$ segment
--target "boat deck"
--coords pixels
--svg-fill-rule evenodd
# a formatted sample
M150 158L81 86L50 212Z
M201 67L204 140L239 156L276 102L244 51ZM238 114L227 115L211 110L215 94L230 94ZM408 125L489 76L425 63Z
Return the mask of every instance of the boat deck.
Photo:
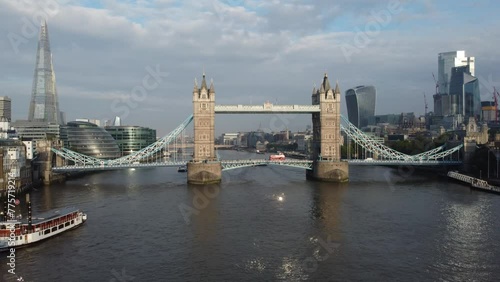
M468 183L472 189L480 190L482 191L496 193L500 194L500 187L492 185L490 185L487 181L470 176L458 173L458 172L451 171L446 175L449 177L460 181L466 183Z
M38 215L39 216L33 217L32 218L32 225L37 224L52 220L52 219L56 218L70 214L74 212L78 212L81 210L74 208L63 208L53 211L43 212ZM1 223L9 223L9 224L13 223L28 224L28 219L29 218L25 217L21 219L15 219L7 221L4 221L0 222Z

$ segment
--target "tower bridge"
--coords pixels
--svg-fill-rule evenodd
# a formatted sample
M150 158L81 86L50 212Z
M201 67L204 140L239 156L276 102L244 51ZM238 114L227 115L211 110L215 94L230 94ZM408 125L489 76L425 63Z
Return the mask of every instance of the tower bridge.
M348 180L348 163L340 160L341 135L340 130L340 99L341 95L338 83L332 89L326 73L318 90L313 89L312 98L312 105L274 105L268 102L261 106L257 105L215 105L215 89L213 80L208 88L205 73L204 73L200 88L195 80L193 92L194 153L192 161L188 163L188 182L195 184L217 183L221 181L222 164L216 158L214 146L215 138L215 113L231 114L236 113L242 114L271 113L299 113L312 114L313 132L313 156L312 169L306 172L307 178L325 181L344 182Z
M227 170L262 165L274 165L301 168L306 170L306 178L315 180L337 182L349 181L349 165L388 165L443 166L460 165L462 161L449 159L462 149L462 145L448 149L443 146L415 155L403 154L373 140L357 128L340 114L340 91L338 83L332 88L325 73L319 89L314 88L311 97L311 105L274 105L268 102L261 105L215 105L215 88L212 80L209 87L204 74L200 85L195 81L192 94L193 113L171 132L154 143L139 151L113 160L104 160L84 155L65 148L51 148L56 157L52 171L56 173L80 171L157 167L172 167L187 164L187 182L196 184L220 183L223 170ZM313 134L312 146L313 156L311 160L298 160L272 161L263 159L251 160L221 160L215 150L215 114L312 114ZM176 159L163 160L163 152L171 152L170 145L175 147L178 137L192 121L194 128L194 139L192 160ZM373 160L342 160L340 156L340 148L342 140L341 131L345 133L349 138L367 150L379 157Z

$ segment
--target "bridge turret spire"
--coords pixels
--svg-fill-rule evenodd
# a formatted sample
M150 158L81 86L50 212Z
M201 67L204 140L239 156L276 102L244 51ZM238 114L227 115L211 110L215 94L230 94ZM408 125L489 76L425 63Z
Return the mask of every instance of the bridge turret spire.
M209 89L209 93L215 93L215 92L214 86L213 79L211 79L210 88Z
M198 92L199 88L198 90L198 83L196 77L194 80L194 90L192 91L197 92Z
M205 74L203 71L203 76L202 80L201 89L205 89L209 90L208 89L206 81Z
M316 88L316 84L314 84L312 93L311 97L312 99L312 103L313 105L317 105L319 102L318 98L319 92L320 91Z
M326 93L324 85L324 83L321 83L321 88L320 86L319 93L321 94Z
M329 82L327 73L325 73L323 81L322 86L323 87L325 92L326 92L331 89L330 83Z
M335 88L334 93L336 94L340 94L340 90L338 82L338 81L337 79Z

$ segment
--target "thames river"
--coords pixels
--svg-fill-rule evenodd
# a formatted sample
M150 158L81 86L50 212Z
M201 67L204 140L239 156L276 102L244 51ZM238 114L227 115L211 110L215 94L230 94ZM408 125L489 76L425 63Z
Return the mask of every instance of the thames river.
M409 169L350 166L350 183L340 185L307 181L303 169L270 166L259 166L223 172L222 184L202 187L186 185L186 173L178 173L176 168L157 168L101 172L32 191L33 215L70 206L80 208L88 214L88 220L83 226L27 248L16 250L16 273L27 281L298 281L375 281L379 280L418 281L497 281L500 276L500 196L471 190L466 186L450 182L431 173L419 173ZM222 151L222 157L228 159L263 157L252 153ZM2 275L7 273L6 258L2 253Z

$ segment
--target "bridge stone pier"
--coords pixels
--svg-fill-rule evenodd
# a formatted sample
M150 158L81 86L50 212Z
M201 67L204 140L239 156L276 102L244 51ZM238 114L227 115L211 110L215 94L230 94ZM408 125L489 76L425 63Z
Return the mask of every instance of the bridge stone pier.
M57 182L63 182L65 179L65 175L55 173L51 170L53 166L61 166L65 165L66 161L62 157L55 154L50 150L53 148L59 149L64 146L62 141L58 139L54 140L38 140L36 143L38 153L38 157L35 163L38 168L37 172L43 180L43 183L46 185Z
M215 89L212 81L209 88L207 85L204 73L200 89L195 79L193 93L193 113L194 135L194 147L193 160L187 163L187 181L191 184L209 184L220 183L222 174L222 167L220 161L217 160L215 152Z
M341 152L340 147L342 143L342 139L340 127L340 97L342 96L337 82L334 90L331 87L326 73L319 89L313 89L312 100L312 105L319 105L320 111L312 113L313 133L313 165L312 170L307 170L306 175L307 179L331 182L346 182L349 178L349 170L348 163L341 160Z

